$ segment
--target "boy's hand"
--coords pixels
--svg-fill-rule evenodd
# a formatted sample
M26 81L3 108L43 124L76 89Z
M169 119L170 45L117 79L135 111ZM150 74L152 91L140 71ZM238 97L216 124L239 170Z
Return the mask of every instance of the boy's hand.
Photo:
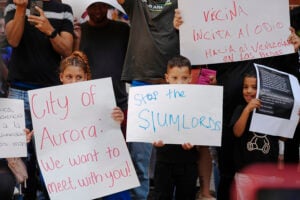
M189 150L193 148L193 145L189 143L184 143L183 145L182 143L182 148L185 150Z
M261 101L258 99L252 99L248 104L245 109L249 110L248 111L248 112L252 112L254 109L259 108L260 108L261 104Z
M162 140L158 140L160 141L155 141L153 142L153 146L158 147L163 147L164 145L164 144Z

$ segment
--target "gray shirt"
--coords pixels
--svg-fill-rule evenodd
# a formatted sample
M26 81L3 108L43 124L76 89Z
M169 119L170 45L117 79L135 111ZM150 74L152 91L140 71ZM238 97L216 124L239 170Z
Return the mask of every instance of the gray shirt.
M122 74L122 80L128 81L137 80L143 81L164 79L164 74L166 70L168 60L174 56L179 54L179 35L177 30L173 26L174 11L177 6L177 0L166 0L162 1L146 0L126 0L124 4L122 5L129 17L131 29L128 47Z

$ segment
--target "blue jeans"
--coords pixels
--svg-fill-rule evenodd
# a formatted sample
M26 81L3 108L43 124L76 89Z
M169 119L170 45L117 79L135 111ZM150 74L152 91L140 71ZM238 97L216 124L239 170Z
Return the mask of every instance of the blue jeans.
M138 177L139 181L141 185L138 187L134 188L130 190L132 199L135 200L147 200L148 194L149 194L150 182L149 173L150 161L152 149L152 144L148 143L136 142L128 142L127 145ZM148 83L140 81L132 81L132 87L147 85L149 85Z
M152 149L152 144L148 143L134 142L128 142L127 145L138 177L139 181L141 185L138 187L134 188L130 190L132 199L135 200L147 200L147 199L149 192L150 185L149 172L150 160Z
M11 88L9 90L8 98L13 99L20 99L24 101L25 120L26 128L27 128L31 130L32 128L32 123L30 111L30 107L29 102L28 95L27 91L20 90Z

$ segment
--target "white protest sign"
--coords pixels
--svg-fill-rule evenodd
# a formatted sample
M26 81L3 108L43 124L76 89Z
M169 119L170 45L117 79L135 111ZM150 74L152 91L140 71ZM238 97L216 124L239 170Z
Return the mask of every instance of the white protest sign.
M285 0L276 1L272 0L208 0L178 0L178 6L184 22L180 27L180 50L181 54L189 58L193 64L205 64L229 62L240 61L275 56L292 53L294 52L293 46L287 43L287 39L290 34L289 1Z
M111 113L115 105L112 83L110 78L106 78L77 83L34 90L29 91L29 95L32 119L34 128L34 133L38 162L44 178L49 195L52 200L70 199L79 200L88 200L104 196L131 188L140 186L124 139L120 129L120 125L111 118Z
M158 85L131 87L129 91L129 101L127 125L127 135L126 140L130 142L145 142L152 143L161 139L165 144L181 144L188 142L194 145L198 145L221 146L222 118L223 87L218 86L183 84L168 84L166 85Z
M295 132L296 127L298 123L299 119L298 111L300 110L300 87L298 81L296 77L290 74L283 72L262 65L254 64L257 72L257 78L258 82L257 87L257 98L261 100L261 109L256 109L253 113L252 118L250 126L250 131L262 133L270 135L292 138Z
M21 157L27 157L27 148L25 132L24 131L25 127L25 123L24 104L23 100L14 99L0 98L0 158Z
M125 14L126 13L119 3L118 4L117 0L62 0L62 2L67 4L71 6L73 11L73 15L79 19L81 18L82 14L86 11L87 7L93 3L98 2L102 2L112 6Z

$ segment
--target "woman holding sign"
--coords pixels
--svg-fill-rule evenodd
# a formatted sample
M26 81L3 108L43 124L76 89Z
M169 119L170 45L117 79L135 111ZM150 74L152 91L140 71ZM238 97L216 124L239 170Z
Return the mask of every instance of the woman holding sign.
M91 74L89 65L87 57L83 52L79 51L74 51L70 56L61 61L59 71L59 78L62 84L68 84L75 83L83 81L86 81L91 79ZM101 198L104 200L115 199L126 200L130 200L130 196L128 191L124 191L122 192L117 193ZM123 123L124 118L124 114L122 110L118 107L114 107L112 111L111 117L119 124Z
M91 79L91 74L89 65L87 57L83 52L79 51L74 51L70 56L66 58L61 62L60 69L60 81L64 84L68 84L77 82L86 81ZM128 191L123 191L118 193L106 196L101 199L105 200L116 199L125 200L129 200L131 199ZM124 118L124 114L122 110L118 107L115 107L112 112L112 115L111 115L114 120L120 124L123 122Z

